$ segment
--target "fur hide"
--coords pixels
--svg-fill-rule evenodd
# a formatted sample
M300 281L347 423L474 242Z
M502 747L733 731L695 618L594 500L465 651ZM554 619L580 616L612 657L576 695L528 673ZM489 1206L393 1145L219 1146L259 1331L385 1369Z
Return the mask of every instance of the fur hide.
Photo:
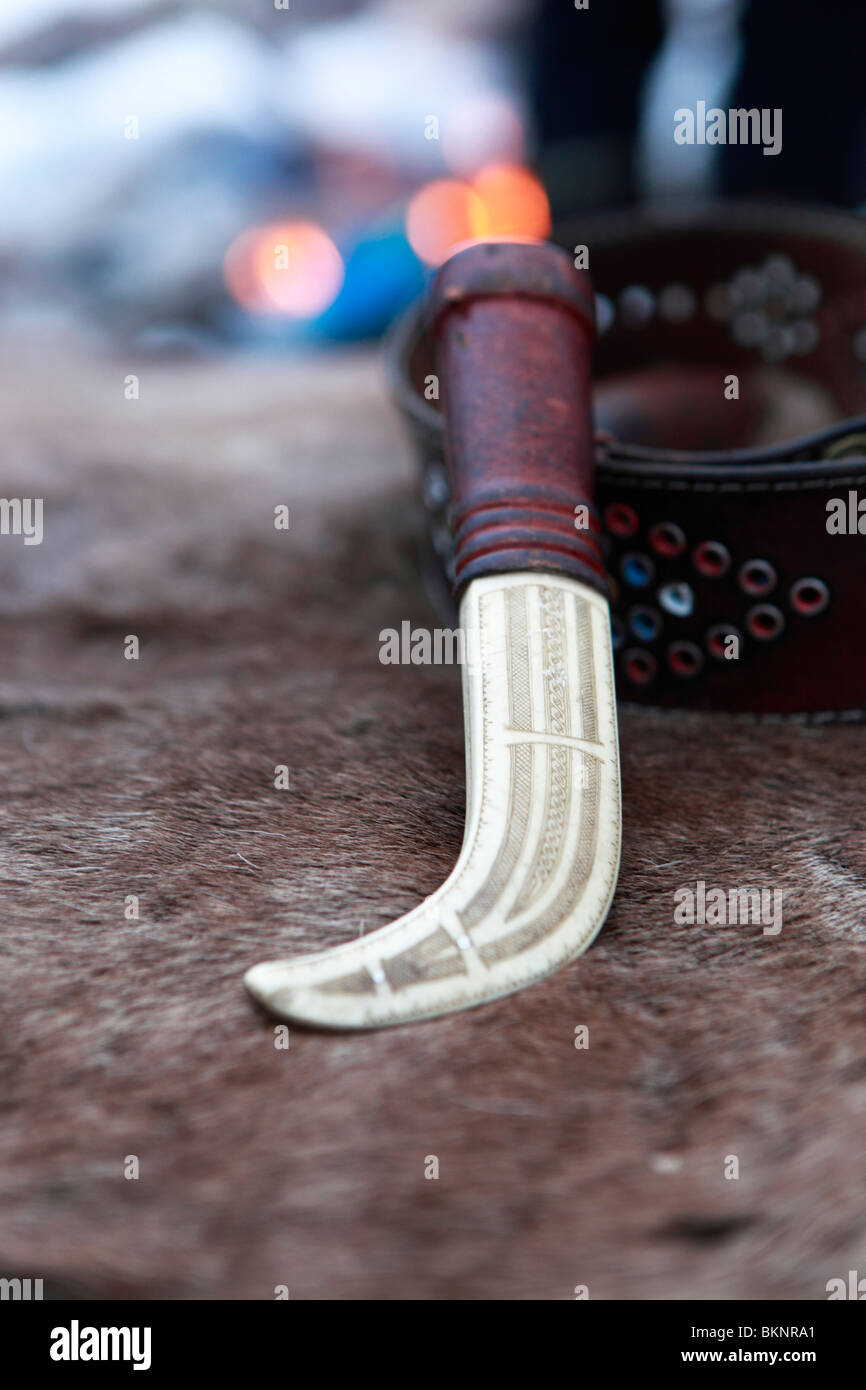
M458 668L380 665L381 628L440 625L418 580L423 527L411 463L372 356L237 363L119 364L69 352L57 364L21 355L2 362L2 495L44 497L45 543L0 537L2 833L2 1126L0 1130L0 1274L44 1277L47 1293L76 1297L272 1299L279 1284L299 1299L572 1299L579 1284L595 1299L824 1299L827 1279L866 1269L862 1141L866 1088L866 850L862 836L864 731L621 710L625 845L619 890L601 938L574 966L514 997L453 1018L363 1036L291 1032L287 1050L240 982L249 964L342 941L407 911L446 877L461 843L464 775ZM676 924L673 892L695 882L784 892L783 930ZM140 400L123 398L127 373L141 376ZM290 531L273 528L276 505L291 507ZM290 768L290 790L274 789L275 766ZM140 660L124 659L124 638L139 636ZM130 894L140 898L139 920L124 917ZM123 1176L134 1154L140 1177Z

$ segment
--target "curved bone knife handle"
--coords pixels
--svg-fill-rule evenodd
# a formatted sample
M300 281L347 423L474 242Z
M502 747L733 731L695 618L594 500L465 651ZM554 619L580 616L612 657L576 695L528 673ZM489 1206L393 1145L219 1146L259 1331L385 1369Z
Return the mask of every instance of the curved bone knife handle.
M619 760L609 618L597 520L592 505L592 441L589 360L594 318L591 284L562 251L540 242L487 242L465 248L440 269L429 298L451 475L456 571L464 645L463 683L467 778L466 828L459 860L445 884L409 914L365 937L314 955L256 965L246 975L247 986L261 1002L283 1018L329 1028L371 1028L433 1017L502 997L542 978L579 955L599 932L614 893L620 854Z

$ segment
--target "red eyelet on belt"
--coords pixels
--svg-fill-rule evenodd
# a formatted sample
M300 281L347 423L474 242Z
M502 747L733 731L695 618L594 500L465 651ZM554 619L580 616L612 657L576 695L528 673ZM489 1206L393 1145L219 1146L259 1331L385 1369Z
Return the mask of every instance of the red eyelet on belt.
M796 612L803 616L809 617L817 615L829 605L830 593L828 586L821 580L813 577L803 577L795 582L791 587L790 594L791 603Z
M697 645L688 641L680 641L671 644L668 650L668 664L671 670L675 675L685 678L690 678L696 676L703 666L704 662L703 654Z
M622 538L627 538L636 534L639 528L639 520L637 514L633 508L626 503L612 503L605 509L603 517L604 525L612 535Z
M649 532L650 544L657 554L667 558L675 557L683 552L686 546L686 537L681 528L675 523L667 521L653 525Z
M784 628L785 622L783 615L778 608L770 604L760 604L751 608L746 615L747 626L750 633L754 638L760 641L772 641L779 637Z
M654 677L657 670L657 663L651 653L640 648L634 648L625 653L622 660L624 674L629 681L637 685L647 685Z
M720 661L724 661L734 659L728 657L726 649L728 642L731 638L736 639L738 654L742 641L742 636L738 628L732 624L721 623L713 626L707 631L706 638L707 649L711 656Z
M710 578L718 578L727 572L731 563L731 557L726 547L716 540L707 540L698 544L692 552L692 558L695 568L704 576Z

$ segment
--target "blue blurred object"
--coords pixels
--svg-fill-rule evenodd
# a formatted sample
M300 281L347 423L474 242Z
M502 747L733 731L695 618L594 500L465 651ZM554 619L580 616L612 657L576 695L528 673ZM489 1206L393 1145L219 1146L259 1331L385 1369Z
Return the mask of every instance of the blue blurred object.
M341 246L345 261L345 280L337 299L310 327L313 336L342 341L379 337L397 315L423 290L428 272L410 246L400 225L393 222L376 230L367 230L350 249Z

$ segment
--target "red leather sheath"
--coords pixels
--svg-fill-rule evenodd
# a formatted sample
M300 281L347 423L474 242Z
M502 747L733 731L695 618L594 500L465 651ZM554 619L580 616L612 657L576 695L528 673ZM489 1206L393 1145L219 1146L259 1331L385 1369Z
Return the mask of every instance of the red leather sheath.
M588 273L576 270L565 251L546 243L501 241L475 244L457 253L439 270L429 298L429 320L433 331L451 489L451 520L455 546L455 591L477 576L514 571L536 570L569 575L608 595L599 522L593 502L594 447L592 426L590 357L595 328L594 295Z

